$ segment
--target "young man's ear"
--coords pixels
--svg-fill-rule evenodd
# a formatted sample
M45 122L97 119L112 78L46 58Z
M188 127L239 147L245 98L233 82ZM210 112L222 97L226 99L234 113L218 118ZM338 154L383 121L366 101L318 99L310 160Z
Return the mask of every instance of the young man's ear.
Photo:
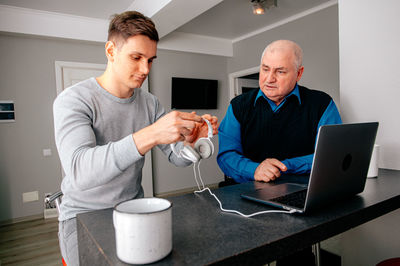
M107 41L105 45L105 52L107 57L109 61L113 62L114 60L114 58L116 47L115 43L112 41Z

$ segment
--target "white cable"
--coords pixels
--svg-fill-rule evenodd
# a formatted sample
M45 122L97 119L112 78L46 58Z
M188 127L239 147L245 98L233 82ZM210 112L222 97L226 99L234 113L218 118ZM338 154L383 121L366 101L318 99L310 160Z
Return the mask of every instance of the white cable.
M204 186L200 171L200 162L199 160L198 167L199 178L202 184L203 188L201 190L199 184L199 182L198 184L195 168L195 163L193 168L196 182L199 189L199 191L194 191L194 193L201 193L205 191L207 191L216 199L219 204L221 211L225 212L238 214L242 216L247 218L258 215L268 213L293 213L297 211L295 209L287 211L281 210L270 210L262 211L247 215L240 212L236 210L224 209L221 202L217 197L215 194L213 194L209 188Z
M198 163L198 170L199 178L201 182L202 186L202 190L203 188L204 190L205 186L202 179L200 169L200 167L201 159Z
M193 163L193 166L194 176L198 189L201 190L201 188L197 179L196 172L196 167L195 169L196 163Z
M293 213L297 211L293 209L293 210L288 211L280 210L270 210L262 211L246 215L236 210L224 209L222 206L222 204L215 194L214 195L208 187L205 188L199 191L193 191L196 193L201 193L207 190L217 201L221 210L221 211L225 212L238 214L242 216L247 218L262 214L269 213Z

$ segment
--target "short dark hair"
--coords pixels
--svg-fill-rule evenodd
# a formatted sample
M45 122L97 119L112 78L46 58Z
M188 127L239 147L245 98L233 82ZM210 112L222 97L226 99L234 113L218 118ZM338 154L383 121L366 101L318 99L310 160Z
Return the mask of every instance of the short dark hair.
M121 40L124 42L130 37L138 35L144 35L157 42L159 41L158 33L156 29L153 21L139 12L135 11L127 11L120 14L114 15L109 25L108 34L108 41L113 40L117 42Z

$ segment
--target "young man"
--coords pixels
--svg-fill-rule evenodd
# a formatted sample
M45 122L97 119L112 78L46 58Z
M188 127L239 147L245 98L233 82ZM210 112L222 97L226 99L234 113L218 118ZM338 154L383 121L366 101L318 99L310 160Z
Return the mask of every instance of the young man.
M156 97L139 89L150 70L153 61L156 57L158 34L152 21L138 12L130 11L115 16L110 24L105 51L108 61L106 70L101 76L83 81L63 91L54 102L55 139L63 169L66 175L62 182L61 188L64 195L60 208L59 237L62 256L68 265L79 265L76 226L76 214L87 211L112 207L121 201L143 197L143 189L141 184L145 153L155 146L159 147L173 164L180 166L186 166L192 163L174 155L167 144L182 141L191 146L198 138L207 136L208 127L201 117L194 113L172 112L166 114ZM215 135L217 129L217 118L210 115L203 115L212 123Z
M296 43L286 40L279 40L270 44L265 48L261 60L259 78L259 89L240 95L233 99L219 128L219 151L217 159L219 166L225 174L239 183L251 181L261 181L268 182L280 177L281 173L302 174L310 172L318 129L321 125L341 123L341 118L335 104L330 96L321 91L311 90L297 84L301 79L304 69L302 65L302 50Z

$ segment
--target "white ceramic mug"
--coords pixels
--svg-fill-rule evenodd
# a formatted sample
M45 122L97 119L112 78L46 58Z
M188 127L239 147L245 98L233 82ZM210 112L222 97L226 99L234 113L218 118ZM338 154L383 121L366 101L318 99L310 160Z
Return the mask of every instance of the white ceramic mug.
M127 263L136 264L145 264L154 262L163 258L171 252L172 248L172 203L166 199L154 198L143 198L126 201L118 204L114 207L113 216L113 222L115 230L117 256L121 260Z
M376 144L375 143L371 157L369 168L367 175L368 178L377 177L379 168L378 166L379 160L379 152L380 146Z

